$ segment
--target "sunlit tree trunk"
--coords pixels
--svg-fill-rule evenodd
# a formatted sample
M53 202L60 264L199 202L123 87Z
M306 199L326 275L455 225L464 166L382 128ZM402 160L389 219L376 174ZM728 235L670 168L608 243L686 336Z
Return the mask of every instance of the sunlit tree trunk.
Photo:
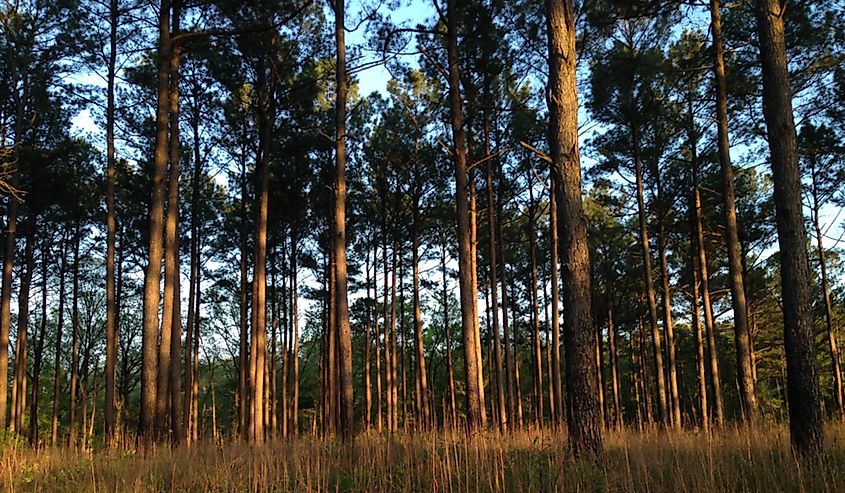
M756 397L751 359L752 346L749 335L748 313L742 268L742 257L737 222L733 173L730 151L727 104L727 87L724 56L724 44L722 34L720 0L710 0L711 28L714 50L714 72L716 91L717 126L718 136L717 140L722 182L722 193L726 223L726 244L729 263L729 275L735 330L735 340L740 398L744 419L752 423L759 413ZM721 403L717 399L716 403L717 423L721 424L725 418ZM714 388L717 383L714 379Z
M456 196L459 266L459 276L466 383L467 425L469 431L473 432L482 426L484 411L479 383L479 376L481 369L478 364L478 356L480 349L477 345L477 318L474 281L475 277L473 273L475 263L472 257L473 250L470 212L470 201L468 195L467 144L466 131L464 124L463 103L461 96L458 45L458 29L456 0L447 0L447 40L451 125L454 142L454 160L456 179Z
M165 182L169 152L169 86L171 41L170 26L171 0L160 0L158 26L159 34L157 64L157 78L156 137L152 178L149 223L149 237L147 255L147 263L144 286L144 303L142 345L141 391L139 434L143 441L147 444L153 439L155 428L157 393L156 380L157 368L159 317L162 261L164 256L163 241L165 195Z

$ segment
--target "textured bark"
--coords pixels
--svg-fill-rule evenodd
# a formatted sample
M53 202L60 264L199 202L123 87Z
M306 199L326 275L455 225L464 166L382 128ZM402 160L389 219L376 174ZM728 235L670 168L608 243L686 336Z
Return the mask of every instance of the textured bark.
M259 156L256 162L256 208L253 294L252 315L251 353L250 370L249 429L248 438L251 443L264 443L266 428L264 409L266 402L265 378L267 347L266 314L266 297L267 281L266 277L267 231L269 200L269 175L270 153L273 117L270 113L270 95L265 66L262 61L258 71L259 131Z
M447 0L447 40L449 83L449 96L452 130L454 142L454 160L456 180L456 201L457 215L460 299L462 318L462 327L465 359L467 423L468 431L473 432L481 427L484 413L478 381L481 369L478 365L478 356L480 349L477 345L477 321L476 302L473 298L475 291L473 271L475 264L472 254L472 234L470 222L470 206L468 194L467 141L463 113L463 104L461 96L457 32L456 0Z
M157 78L156 137L152 178L149 223L149 238L147 253L147 263L144 286L144 301L142 347L141 392L139 427L139 435L146 445L153 439L156 414L157 391L156 384L158 331L159 327L159 306L161 299L161 271L163 256L163 237L165 190L165 180L167 168L169 144L168 137L169 115L169 83L171 40L170 33L170 18L171 4L170 0L161 0L158 26L159 32L157 67Z
M186 325L184 364L186 381L185 387L184 412L183 426L185 430L187 443L194 441L193 430L195 424L193 416L198 402L194 399L193 392L194 384L198 376L194 370L193 359L194 340L197 336L198 331L193 328L199 321L199 308L198 299L200 267L199 209L200 203L200 179L202 172L202 160L200 146L200 121L201 117L200 104L195 93L195 104L191 117L194 165L191 183L191 210L190 229L191 233L190 250L190 265L188 307Z
M169 120L169 153L170 169L167 187L168 191L164 238L164 286L162 307L161 331L158 358L157 395L156 407L158 435L163 438L176 439L178 435L172 427L171 408L178 403L172 401L172 366L178 363L179 355L173 353L174 346L180 345L180 339L174 340L174 334L180 332L181 325L178 300L180 296L179 289L179 213L180 143L179 120L179 73L180 47L172 43L170 50L169 69L170 82L168 94ZM179 30L180 14L180 0L174 0L172 6L172 33L177 34Z
M815 456L821 453L823 445L823 422L818 383L818 372L815 353L810 294L811 279L808 260L802 203L802 190L798 161L797 146L784 32L784 15L787 7L778 0L758 0L756 13L760 42L760 55L763 79L763 107L771 155L781 271L781 283L783 302L785 347L787 368L787 387L791 442L795 450L803 456Z
M346 253L346 113L347 88L344 19L345 0L334 0L335 14L335 30L337 50L336 77L336 115L337 119L336 134L336 179L334 209L335 236L334 241L334 249L336 276L335 305L338 329L340 360L340 403L341 433L344 439L350 439L354 434L354 414L351 330L348 309L348 287Z
M564 339L568 406L570 410L568 426L574 454L587 459L601 460L603 455L600 411L597 401L597 376L591 360L590 349L595 343L591 309L590 270L586 223L581 199L581 174L578 141L575 30L573 6L571 0L546 0L549 48L549 94L550 110L549 141L554 172L553 179L557 181L556 195L558 219L559 247L564 307Z
M728 253L729 275L735 330L735 340L740 398L744 419L752 423L759 413L756 397L751 359L752 345L749 335L748 312L742 267L742 257L737 222L733 173L730 151L727 105L727 87L724 57L724 44L722 34L720 0L710 0L711 27L714 49L714 73L716 89L717 126L718 136L718 151L721 171L722 191L726 224L726 245ZM717 422L721 424L724 420L722 406L719 400L722 396L717 396L716 406Z

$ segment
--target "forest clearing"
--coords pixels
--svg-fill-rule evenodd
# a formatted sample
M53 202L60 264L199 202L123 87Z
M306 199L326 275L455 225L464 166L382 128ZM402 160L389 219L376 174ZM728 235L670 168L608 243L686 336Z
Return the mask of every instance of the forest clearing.
M0 487L4 491L594 491L598 492L845 491L845 388L841 353L845 308L845 1L687 0L7 0L0 7Z

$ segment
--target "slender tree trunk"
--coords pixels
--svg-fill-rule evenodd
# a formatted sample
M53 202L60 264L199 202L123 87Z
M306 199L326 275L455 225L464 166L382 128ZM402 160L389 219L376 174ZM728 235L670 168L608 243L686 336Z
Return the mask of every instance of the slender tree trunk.
M10 424L11 431L23 433L23 421L25 412L26 394L28 332L29 328L29 307L30 289L34 266L34 236L36 221L34 217L30 217L25 226L25 259L24 270L21 276L20 287L18 299L18 329L15 350L15 357L13 389L12 419Z
M722 191L726 224L726 245L728 253L729 277L735 328L735 340L737 363L737 370L743 418L750 423L754 421L759 413L750 358L752 346L749 336L748 313L741 263L742 259L737 222L733 173L730 152L727 105L727 88L721 20L720 0L710 0L711 28L714 50L714 73L716 89L717 126L718 134L718 151L721 171ZM717 423L721 424L720 411L720 402L716 400Z
M110 0L109 7L110 22L109 51L107 66L107 90L106 129L107 152L106 193L107 214L106 221L107 237L106 268L106 328L105 401L104 406L105 432L104 436L107 447L111 445L115 430L115 372L117 353L118 328L117 324L115 290L115 246L116 224L115 187L116 174L115 155L115 84L116 70L117 28L119 20L118 0Z
M192 117L192 130L194 166L191 184L191 212L190 229L191 233L188 308L186 328L184 366L186 379L184 409L184 426L188 445L193 441L193 413L197 404L193 398L193 386L197 376L194 371L193 364L193 350L195 334L194 326L199 322L199 310L198 301L200 258L199 218L200 196L200 179L202 172L202 160L200 148L200 106L197 101Z
M692 328L695 342L696 358L696 375L698 387L698 402L701 415L701 428L705 433L709 432L710 419L709 415L706 376L706 368L704 350L704 337L702 331L700 316L699 291L699 272L696 255L698 247L696 238L691 243L691 262L692 280L691 284L692 290Z
M374 330L375 353L376 371L376 430L381 431L383 426L382 415L383 401L381 369L381 338L379 330L378 295L377 277L378 265L378 255L377 242L373 241L373 280Z
M77 219L74 232L73 263L72 294L72 314L71 316L72 328L71 361L71 371L69 395L69 443L72 449L76 446L76 420L77 402L79 383L79 350L80 346L79 337L79 257L81 238L81 233L80 220Z
M298 434L299 430L299 344L298 346L299 336L298 297L298 277L297 236L295 232L295 225L292 225L291 250L291 282L293 342L291 360L292 358L292 384L291 415L290 424L292 428L292 435Z
M779 0L757 0L757 20L760 42L760 56L763 80L763 111L767 126L769 147L771 154L781 270L781 279L783 302L788 401L792 445L802 456L816 456L821 453L823 445L823 418L821 410L811 308L810 291L811 284L802 207L802 190L798 161L797 142L791 98L792 94L786 57L784 18L787 6Z
M441 268L443 287L444 330L446 341L446 359L449 389L449 406L451 425L454 426L457 421L457 415L453 361L452 356L452 336L449 318L449 309L448 286L446 263L446 249L444 245L441 251Z
M544 413L543 408L542 347L541 348L539 321L538 282L536 251L536 232L534 223L536 212L536 205L534 201L533 181L529 175L529 198L528 221L529 253L531 273L531 283L530 292L532 328L534 384L535 394L535 417L537 426L542 427Z
M556 422L558 425L562 424L566 413L564 409L560 354L560 320L558 270L558 243L557 226L556 185L555 181L550 175L549 205L550 223L550 261L551 305L552 349L552 363L553 369L552 378L555 406L557 410Z
M364 420L365 430L370 430L371 426L372 410L372 390L371 367L371 350L372 340L370 303L372 298L370 296L371 279L370 262L370 251L368 247L366 252L365 269L366 277L365 332L364 340L365 346L365 407Z
M399 263L399 336L400 339L399 344L401 348L401 359L400 363L402 383L401 389L402 401L402 426L403 432L407 432L407 351L407 342L405 322L405 300L404 281L405 277L404 270L404 261L400 256ZM397 244L397 252L399 247Z
M617 328L614 322L614 314L613 310L614 302L614 290L609 286L608 295L607 317L608 329L608 340L610 361L611 381L613 404L613 427L620 431L624 426L622 406L621 405L619 371L619 357L617 345Z
M144 307L142 344L141 397L139 427L139 435L147 445L152 440L155 430L157 391L156 385L158 332L162 261L164 253L163 246L165 183L167 169L169 144L168 137L169 115L169 87L171 39L170 34L170 18L171 4L170 0L161 0L159 15L159 36L157 64L157 86L156 139L151 187L149 242L147 256L148 260L144 286Z
M416 400L418 429L428 429L431 423L431 414L428 403L428 384L425 357L422 322L420 291L419 252L420 241L419 208L419 200L416 199L413 210L412 241L413 300L415 349L417 392Z
M54 368L51 441L52 446L57 446L59 437L59 403L61 371L61 349L63 345L62 337L64 320L65 300L65 277L67 269L67 232L63 230L61 244L61 257L59 277L59 302L56 327L56 339L54 351Z
M682 428L680 398L678 386L676 349L674 331L674 324L671 311L671 301L670 278L667 255L666 222L666 211L664 207L665 199L662 188L662 180L658 169L656 178L657 186L657 200L660 205L660 216L658 220L658 232L657 232L659 251L660 270L662 285L663 317L664 330L666 339L666 347L668 370L669 402L671 409L671 423L676 430Z
M633 154L635 166L639 223L640 246L643 257L644 277L646 296L648 304L649 322L652 338L655 363L655 376L657 384L658 412L658 419L665 425L669 423L668 405L662 345L658 327L656 299L653 283L653 272L648 233L648 222L644 196L643 175L643 168L640 153L639 131L637 125L632 125L633 143Z
M717 426L722 427L725 421L720 372L718 357L717 341L715 333L715 323L710 295L708 263L703 231L702 209L700 191L700 167L697 154L697 136L693 131L690 136L690 146L692 158L693 190L693 202L692 207L694 223L695 245L693 252L697 254L698 267L696 273L700 275L702 302L704 306L705 327L707 336L709 352L709 363L708 367L713 388L715 420ZM703 420L709 419L706 413L706 409L702 408L702 416ZM697 283L693 290L697 291Z
M455 0L447 0L447 42L449 78L449 94L452 132L454 141L454 158L456 181L456 195L459 265L460 294L462 318L462 327L465 358L467 417L467 427L469 432L474 432L482 426L484 412L482 404L481 390L478 385L479 377L478 354L480 350L477 346L477 323L476 300L472 299L475 292L473 271L475 264L472 254L472 237L469 199L468 194L467 141L460 86L461 82L459 65L457 8Z
M344 26L345 0L334 0L335 14L335 30L337 49L336 78L336 114L337 119L336 136L336 181L334 207L334 218L335 228L334 249L336 277L335 305L339 339L341 404L341 435L348 440L354 435L354 414L351 329L349 319L347 294L346 235L346 112L347 87L345 34Z
M39 431L38 424L40 396L40 378L43 367L43 360L45 340L47 329L47 314L48 310L47 295L48 267L47 259L49 255L49 243L45 240L42 245L41 264L41 321L35 349L33 353L34 358L32 383L30 405L29 428L29 444L35 447L38 443L38 437Z
M495 220L495 192L492 177L492 160L488 160L486 178L487 202L487 220L490 274L491 311L492 319L491 329L494 337L494 351L496 360L497 374L496 396L497 396L500 431L507 432L510 421L509 406L506 406L504 387L502 383L502 359L499 335L499 319L497 255ZM489 142L486 155L490 155Z
M247 219L246 198L247 194L246 171L246 145L242 149L240 179L240 191L241 195L240 206L240 252L239 275L239 370L238 397L238 425L240 437L246 440L248 432L248 374L250 366L249 357L250 351L249 338L249 308L248 291L249 283L248 274Z

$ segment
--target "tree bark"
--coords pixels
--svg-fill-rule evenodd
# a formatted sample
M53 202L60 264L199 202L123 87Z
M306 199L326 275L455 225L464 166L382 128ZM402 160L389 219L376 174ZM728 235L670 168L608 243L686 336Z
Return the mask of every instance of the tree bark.
M151 183L150 223L147 257L148 261L144 285L144 306L142 344L141 395L139 426L139 434L146 446L151 442L155 431L157 392L156 384L158 331L159 327L159 312L163 250L163 237L165 190L165 181L169 152L168 130L169 122L169 86L171 39L170 32L170 18L171 4L170 0L161 0L158 25L159 33L157 69L156 141L154 155L154 164Z
M464 126L463 105L461 94L457 31L458 30L456 0L447 0L447 41L451 124L454 142L454 158L456 181L456 195L459 265L459 278L466 385L467 428L470 433L477 431L482 425L484 411L482 405L481 390L478 385L479 377L478 354L480 350L477 346L477 306L473 296L475 292L473 268L475 264L472 254L472 237L469 199L468 193L467 146L466 130Z
M568 426L574 454L589 460L601 460L603 455L601 422L597 400L597 376L590 355L590 349L595 343L591 309L590 271L586 224L581 197L581 173L578 143L575 28L572 0L546 0L549 53L550 124L549 129L549 141L553 166L553 179L557 181L556 196L557 202L559 245L564 307L564 339L567 387L570 412Z
M347 293L348 287L346 257L346 112L347 87L344 15L345 0L334 0L335 14L335 29L337 49L336 78L336 115L337 119L336 136L336 182L334 206L334 216L335 228L334 249L336 276L335 306L337 319L340 357L341 417L341 433L344 439L350 439L354 434L354 414L351 329L349 321Z
M791 442L795 450L804 457L821 454L823 443L823 424L818 383L818 372L815 353L810 294L811 281L808 260L802 203L802 189L798 162L797 141L792 107L790 82L786 54L784 20L787 6L779 0L758 0L756 13L760 44L760 57L763 79L763 111L766 123L771 154L781 271L781 283L783 302L785 347L787 367L787 386Z
M105 430L104 436L106 445L111 446L115 430L115 370L116 366L118 330L116 313L115 256L116 218L115 191L116 170L115 159L115 83L116 71L117 31L119 16L118 0L109 0L109 52L107 64L107 94L106 123L107 159L106 182L106 202L107 208L106 227L107 231L106 272L106 350L104 420Z

